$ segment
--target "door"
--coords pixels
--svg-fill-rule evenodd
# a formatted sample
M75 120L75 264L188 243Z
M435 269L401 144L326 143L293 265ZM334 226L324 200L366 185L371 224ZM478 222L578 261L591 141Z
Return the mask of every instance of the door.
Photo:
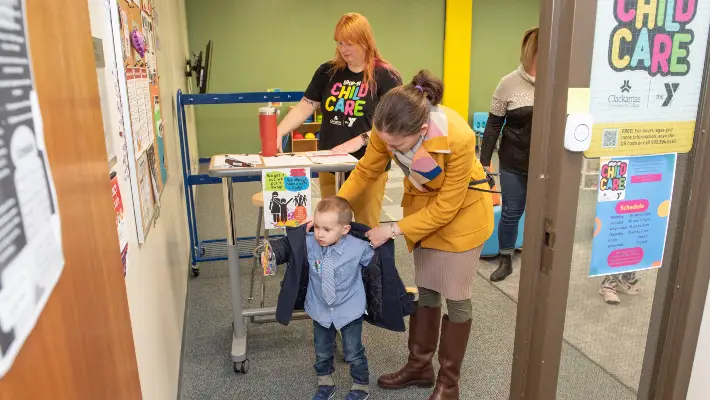
M131 328L110 188L100 106L86 0L28 1L26 2L30 47L37 92L44 122L44 130L48 156L55 183L61 220L65 264L63 272L34 329L21 349L12 367L0 381L0 399L140 399L141 395Z
M602 195L599 186L609 182L601 179L620 160L591 158L565 150L563 146L569 96L577 94L569 88L590 88L592 56L612 56L612 52L593 50L598 5L613 6L618 20L627 18L637 1L541 0L540 38L525 229L525 248L522 261L514 359L510 399L685 399L710 273L702 264L710 254L707 244L710 233L710 186L703 175L710 170L710 146L707 135L710 113L707 90L700 92L697 120L691 152L652 159L633 159L624 165L632 176L625 176L630 184L663 180L666 184L651 187L649 196L662 196L659 191L668 190L670 213L665 205L652 210L644 202L647 212L668 218L668 230L660 245L650 248L647 242L654 232L640 232L647 224L643 212L623 213L619 207L635 207L643 202L622 204L623 196L628 193L628 200L645 200L617 187ZM609 255L603 260L619 271L631 271L633 265L643 266L644 260L630 262L631 250L621 262L613 257L617 239L623 241L633 236L638 250L662 255L659 268L616 274L590 267L599 264L598 255ZM611 94L613 101L632 101L640 81L618 81L620 94ZM667 93L652 94L648 83L649 93L638 95L643 99L673 105ZM682 20L677 13L686 11L694 1L679 1L670 23ZM707 88L707 71L702 58L691 67L705 71L696 86ZM601 227L610 220L613 225L619 221L623 237ZM618 204L614 210L622 219L605 215L609 204ZM704 52L708 44L702 39L690 51ZM630 113L641 113L644 105L628 109ZM705 24L696 34L703 38L707 28ZM650 1L654 7L667 3ZM657 174L661 164L667 168ZM669 83L671 91L679 88Z

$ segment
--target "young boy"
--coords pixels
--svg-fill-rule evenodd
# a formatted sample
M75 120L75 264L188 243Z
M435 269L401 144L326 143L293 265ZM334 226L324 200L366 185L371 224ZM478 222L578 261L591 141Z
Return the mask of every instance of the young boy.
M353 385L345 400L366 400L369 396L369 370L362 339L363 316L366 309L366 297L362 276L362 267L368 265L375 253L368 242L356 238L348 234L353 217L352 209L346 200L335 195L324 199L317 204L314 216L314 232L307 234L306 240L309 268L309 281L305 305L305 310L313 320L316 361L314 366L318 379L318 390L312 400L329 400L334 398L335 386L332 377L334 370L334 351L337 329L341 332L345 360L349 364Z

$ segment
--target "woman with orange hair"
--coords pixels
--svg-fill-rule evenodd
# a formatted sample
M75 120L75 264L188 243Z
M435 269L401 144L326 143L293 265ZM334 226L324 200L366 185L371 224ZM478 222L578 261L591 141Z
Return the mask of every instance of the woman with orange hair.
M278 126L278 138L277 142L280 148L284 136L300 126L319 107L323 116L319 140L319 149L350 153L359 159L364 155L369 139L374 111L379 99L391 89L402 84L400 74L379 54L370 24L364 16L356 13L349 13L342 16L336 25L334 37L337 47L335 57L318 68L298 105L288 113ZM386 172L368 188L368 193L359 197L363 199L351 204L357 222L373 227L378 226L387 176ZM336 195L334 174L330 173L319 173L319 182L322 198Z

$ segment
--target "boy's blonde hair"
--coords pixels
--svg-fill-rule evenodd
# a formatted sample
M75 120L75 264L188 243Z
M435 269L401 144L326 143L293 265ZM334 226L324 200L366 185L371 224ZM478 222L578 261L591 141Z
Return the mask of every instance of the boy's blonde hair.
M334 212L338 214L338 222L343 225L351 225L353 218L353 211L348 201L341 197L337 196L330 196L321 200L316 206L315 213L328 212Z
M538 50L538 41L539 27L534 27L525 32L522 42L521 49L520 61L525 71L528 72L531 70L534 58L537 54Z

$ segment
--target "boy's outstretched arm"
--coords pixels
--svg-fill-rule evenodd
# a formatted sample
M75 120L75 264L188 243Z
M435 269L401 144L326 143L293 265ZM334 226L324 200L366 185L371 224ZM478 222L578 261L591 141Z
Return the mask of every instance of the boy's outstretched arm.
M275 240L270 240L270 248L275 260L277 265L280 265L288 262L291 252L291 248L287 237L285 236Z
M285 236L275 240L270 240L270 247L277 265L280 265L288 262L290 256L291 250L290 244L287 236ZM313 221L312 216L303 221L301 225L306 225L306 230L307 232L312 229L313 225Z

